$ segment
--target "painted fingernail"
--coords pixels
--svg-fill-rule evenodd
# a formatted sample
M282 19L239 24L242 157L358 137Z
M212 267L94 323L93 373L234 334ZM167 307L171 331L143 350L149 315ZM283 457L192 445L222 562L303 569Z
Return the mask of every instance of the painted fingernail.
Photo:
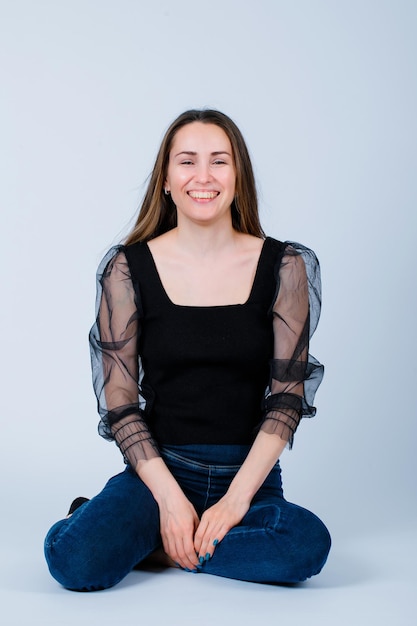
M203 556L200 556L199 559L199 563L202 564L203 564L205 560Z
M217 546L217 545L219 542L218 538L217 540L216 538L213 542L213 546Z
M208 561L210 558L210 553L206 553L205 557L205 561Z

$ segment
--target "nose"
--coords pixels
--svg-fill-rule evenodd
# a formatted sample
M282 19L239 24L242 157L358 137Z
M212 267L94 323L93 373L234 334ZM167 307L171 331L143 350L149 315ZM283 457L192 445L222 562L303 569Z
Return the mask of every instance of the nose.
M208 182L211 178L211 173L209 163L207 162L200 161L197 166L196 173L196 180L199 184L203 184Z

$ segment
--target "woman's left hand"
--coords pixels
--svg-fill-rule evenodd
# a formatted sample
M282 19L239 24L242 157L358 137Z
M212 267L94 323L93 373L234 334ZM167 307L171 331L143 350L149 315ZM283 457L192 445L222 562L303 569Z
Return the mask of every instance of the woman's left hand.
M250 506L250 502L241 501L237 501L226 493L217 503L205 511L202 516L194 538L194 546L201 563L210 559L215 551L216 546L224 537L229 530L240 523Z

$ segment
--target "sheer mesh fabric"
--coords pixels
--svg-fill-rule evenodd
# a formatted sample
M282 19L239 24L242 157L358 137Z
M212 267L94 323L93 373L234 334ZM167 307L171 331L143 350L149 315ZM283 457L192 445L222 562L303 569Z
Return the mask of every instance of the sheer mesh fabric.
M140 331L141 305L138 290L134 287L123 246L116 246L109 251L99 266L97 277L96 321L90 332L90 342L94 390L97 398L100 418L99 433L108 440L115 440L125 459L133 468L140 461L159 456L158 446L150 434L143 413L145 402L141 392L142 369L138 346ZM317 326L321 304L321 286L319 264L313 252L297 243L288 243L281 261L276 269L276 293L272 307L274 343L274 357L271 362L269 387L265 391L263 420L259 428L268 433L278 435L292 446L294 434L302 417L315 416L314 395L323 377L323 366L308 353L309 339Z
M98 409L101 419L98 432L106 439L115 440L126 460L134 468L139 460L152 458L159 455L158 449L149 432L139 404L140 394L139 378L140 362L138 358L139 314L135 292L126 258L122 249L118 247L111 250L103 260L97 274L97 315L96 322L90 332L90 341L94 390L98 401Z
M274 357L271 363L271 375L270 384L264 403L265 413L261 428L265 432L278 435L292 446L294 434L302 417L311 417L315 415L316 410L312 405L315 393L322 379L324 370L322 365L308 353L309 341L318 323L321 306L321 284L319 264L315 254L309 249L297 243L292 243L287 246L278 270L276 296L272 307L274 339Z

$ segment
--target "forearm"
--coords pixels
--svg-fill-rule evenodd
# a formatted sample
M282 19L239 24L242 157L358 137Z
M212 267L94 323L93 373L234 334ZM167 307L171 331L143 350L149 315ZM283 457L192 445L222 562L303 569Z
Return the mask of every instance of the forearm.
M150 490L157 503L160 506L169 499L177 497L180 492L183 495L181 488L161 457L157 457L147 460L139 460L136 466L136 472L140 478Z
M227 492L219 501L204 512L195 537L194 545L199 557L205 559L210 558L213 554L217 544L221 541L230 529L239 524L249 509L252 499L265 480L278 459L287 442L274 434L269 434L260 430L244 462L234 478Z
M227 495L238 502L245 502L250 503L253 498L278 460L287 442L275 434L270 434L260 431L257 436L244 462L230 485Z
M194 547L194 535L199 523L197 514L193 506L186 497L176 480L161 457L148 460L140 460L136 466L136 472L152 493L159 507L160 519L160 529L164 550L174 562L184 568L194 570L198 564L198 561Z

